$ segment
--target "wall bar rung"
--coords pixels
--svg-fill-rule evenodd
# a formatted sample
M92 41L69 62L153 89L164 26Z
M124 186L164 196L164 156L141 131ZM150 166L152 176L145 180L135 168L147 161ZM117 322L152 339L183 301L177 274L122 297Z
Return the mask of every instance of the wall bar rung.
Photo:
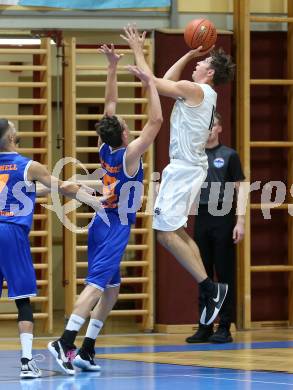
M18 135L22 138L27 137L31 138L31 137L35 138L40 137L45 137L47 136L47 132L40 132L28 131L24 131L22 132L18 132Z
M251 266L251 271L254 272L292 272L293 270L293 266L285 265L270 265L266 266Z
M18 316L18 314L0 314L0 320L17 320ZM49 313L34 313L33 316L34 319L47 319L49 317L48 314Z
M7 87L27 88L35 88L46 87L48 83L44 82L21 82L11 81L5 82L1 81L0 83L0 87L6 88Z
M273 204L269 204L253 203L255 204L251 204L251 209L257 210L266 209L270 209L274 210L275 209L288 210L289 205L290 206L293 206L293 204L291 205L287 203L284 203L278 206L274 206Z
M105 81L93 82L81 81L77 81L76 84L77 87L90 87L95 88L100 87L104 87L106 86L106 82ZM117 86L120 87L142 87L142 83L140 82L117 82ZM0 85L1 87L1 82Z
M145 98L119 98L118 100L118 104L132 104L130 103L137 104L145 104L149 101ZM105 99L103 98L77 98L76 101L77 104L90 104L94 103L99 104L103 104L105 103Z
M267 148L271 147L272 148L292 148L293 146L293 142L285 141L252 141L251 143L250 141L250 146L256 148L263 148L263 147Z
M75 50L76 54L102 54L97 51L97 48L93 49L89 48L85 49L79 48ZM133 50L129 49L115 49L115 52L119 54L133 54ZM143 52L145 53L149 52L145 49L143 49Z
M278 85L293 85L293 80L289 79L285 80L287 79L250 79L250 84L253 85L268 85L273 86Z
M251 21L249 22L267 23L283 23L281 22L289 23L293 23L293 17L270 17L254 16L250 16L249 20Z
M25 49L21 48L0 48L0 54L45 54L47 53L46 49L34 48L29 48Z
M77 120L98 120L102 118L103 118L104 115L102 114L79 114L75 116ZM146 119L149 117L145 114L121 114L117 113L116 115L121 117L124 119L133 119L135 120Z
M48 101L45 99L40 99L18 98L8 98L6 99L0 98L0 104L24 104L28 105L39 104L44 104Z

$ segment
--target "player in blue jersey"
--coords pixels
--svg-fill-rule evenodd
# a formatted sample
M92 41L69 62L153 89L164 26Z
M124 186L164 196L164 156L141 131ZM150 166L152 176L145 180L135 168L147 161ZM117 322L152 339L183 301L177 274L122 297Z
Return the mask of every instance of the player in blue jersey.
M101 217L98 212L89 231L88 242L88 274L86 278L86 286L78 298L63 334L58 340L49 343L48 348L64 372L70 375L75 374L73 365L87 371L96 371L101 368L94 362L95 350L95 341L109 313L117 300L120 284L120 263L129 239L131 225L135 220L135 213L140 207L143 176L141 156L153 142L161 126L162 116L160 100L150 72L144 72L134 66L128 66L128 70L142 81L148 93L149 109L149 117L139 137L128 144L128 128L125 122L115 115L117 101L118 97L116 72L117 64L121 56L115 53L113 45L109 48L105 45L99 50L105 54L109 62L105 96L105 103L104 118L95 126L99 136L100 152L100 160L105 173L103 177L104 193L108 198L104 205L108 221ZM78 332L90 315L90 320L83 343L78 353L74 359L75 349L74 342Z
M8 297L15 301L18 311L18 325L22 350L20 378L35 378L41 376L41 372L37 367L32 355L33 329L33 314L30 297L37 295L36 277L32 262L30 250L29 234L32 224L36 193L35 181L42 183L49 190L54 188L62 194L71 198L83 199L87 203L97 209L100 205L99 200L90 195L77 184L61 181L51 176L45 167L39 163L16 153L16 146L18 137L14 125L6 119L0 119L0 296L4 278L8 286Z

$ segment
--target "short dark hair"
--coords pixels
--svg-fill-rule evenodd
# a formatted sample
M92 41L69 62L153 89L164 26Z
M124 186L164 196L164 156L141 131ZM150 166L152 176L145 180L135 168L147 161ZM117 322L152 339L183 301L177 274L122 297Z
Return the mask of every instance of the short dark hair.
M0 118L0 141L6 133L10 126L9 127L9 122L8 120L4 118Z
M114 148L122 145L122 136L123 128L117 117L113 115L114 116L104 116L95 126L95 128L103 143L105 143Z
M213 81L214 85L217 85L226 83L234 78L235 69L235 65L232 60L232 58L230 55L226 54L222 47L217 50L213 50L211 53L212 60L210 64L211 64L211 68L214 69L215 72L213 77Z

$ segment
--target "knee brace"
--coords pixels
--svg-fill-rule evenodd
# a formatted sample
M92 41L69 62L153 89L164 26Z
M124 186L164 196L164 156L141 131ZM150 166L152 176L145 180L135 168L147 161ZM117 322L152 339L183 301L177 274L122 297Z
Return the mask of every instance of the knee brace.
M33 312L31 303L29 298L23 298L21 299L16 299L15 302L18 309L18 322L22 321L26 321L33 322Z

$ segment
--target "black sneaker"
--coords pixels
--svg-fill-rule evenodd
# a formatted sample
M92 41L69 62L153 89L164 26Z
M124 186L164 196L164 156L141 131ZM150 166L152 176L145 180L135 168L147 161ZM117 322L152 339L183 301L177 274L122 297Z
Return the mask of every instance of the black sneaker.
M219 326L217 330L209 339L210 342L215 343L219 343L219 344L232 342L233 340L229 329L225 327Z
M209 341L209 339L213 334L213 326L209 326L199 325L199 327L196 333L193 335L189 337L187 337L185 341L188 343L204 343Z
M208 297L207 296L207 301L206 305L203 310L200 319L200 323L204 325L209 325L213 323L217 316L221 308L226 296L228 289L228 285L226 284L219 283L215 283L215 290L214 294Z
M51 342L48 343L48 349L55 358L58 364L65 373L69 375L74 375L75 373L74 367L73 367L72 363L75 356L75 352L76 348L75 346L67 346L61 341L63 340L59 339L58 340Z
M81 349L80 349L78 353L75 357L73 361L74 366L79 368L84 371L100 371L101 367L95 363L94 359L95 357L95 350L90 353Z
M30 379L37 378L41 377L42 373L40 369L38 368L34 359L21 358L21 365L20 378L25 379Z

